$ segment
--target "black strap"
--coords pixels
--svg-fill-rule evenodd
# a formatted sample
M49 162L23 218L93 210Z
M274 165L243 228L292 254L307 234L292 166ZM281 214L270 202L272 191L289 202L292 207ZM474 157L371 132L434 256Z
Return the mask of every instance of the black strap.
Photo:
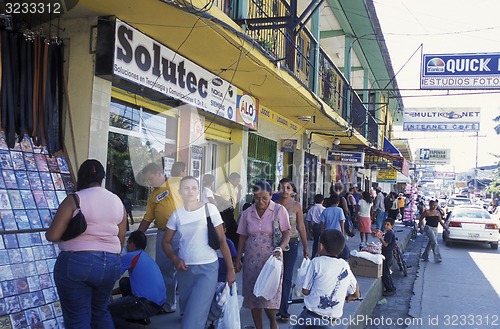
M207 221L207 224L212 222L211 219L210 214L209 212L207 203L205 203L205 209Z
M72 195L76 205L77 209L80 209L80 207L79 203L78 198L77 198L75 193L71 193L71 195Z

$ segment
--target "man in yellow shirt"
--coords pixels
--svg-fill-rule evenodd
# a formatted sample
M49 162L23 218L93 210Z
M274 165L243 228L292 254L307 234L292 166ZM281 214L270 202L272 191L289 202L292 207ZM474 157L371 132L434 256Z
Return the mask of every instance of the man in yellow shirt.
M171 187L165 178L162 167L155 163L151 163L143 168L142 173L145 182L150 186L154 188L148 199L146 211L137 231L147 232L146 231L154 220L158 230L156 240L156 249L155 260L161 271L166 287L167 298L164 307L165 312L172 313L176 311L176 270L174 265L171 261L165 254L162 247L162 240L164 235L167 222L171 215L177 208L182 206L182 200L179 204L175 199L175 194L178 194L178 188L174 191L175 187ZM177 254L179 249L179 239L174 236L172 244L175 253Z
M398 200L398 205L399 211L401 215L402 220L403 219L404 213L405 203L406 199L403 193L399 193Z
M169 187L170 185L172 195L175 203L176 209L180 208L184 205L183 200L179 192L180 180L187 175L187 168L186 163L178 161L180 162L176 162L172 165L171 172L171 176L167 180Z

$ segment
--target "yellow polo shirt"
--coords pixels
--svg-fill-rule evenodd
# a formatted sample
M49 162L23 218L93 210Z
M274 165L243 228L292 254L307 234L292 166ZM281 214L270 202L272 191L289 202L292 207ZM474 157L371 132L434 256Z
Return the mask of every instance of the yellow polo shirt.
M174 199L170 191L171 189L167 182L160 187L154 188L148 199L146 210L144 215L143 220L150 222L154 220L157 227L164 230L169 219L174 210L176 210Z

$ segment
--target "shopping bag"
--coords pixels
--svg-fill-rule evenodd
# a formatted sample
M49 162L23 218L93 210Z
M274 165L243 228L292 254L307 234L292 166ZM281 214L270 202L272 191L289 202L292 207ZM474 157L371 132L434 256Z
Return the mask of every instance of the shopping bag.
M227 283L218 282L214 296L212 300L208 317L208 321L214 321L222 317L225 305L229 296L229 290L227 289L228 285Z
M271 255L264 265L256 280L253 292L256 297L262 297L267 300L271 300L278 290L280 283L281 272L282 266L282 261Z
M229 286L225 286L228 290L226 303L225 303L222 317L217 320L215 324L215 329L232 329L241 327L240 318L240 309L237 290L237 286L236 282Z
M304 258L300 266L297 271L297 274L295 282L295 295L300 298L303 294L302 293L302 289L307 269L309 266L310 262L311 262L309 258Z

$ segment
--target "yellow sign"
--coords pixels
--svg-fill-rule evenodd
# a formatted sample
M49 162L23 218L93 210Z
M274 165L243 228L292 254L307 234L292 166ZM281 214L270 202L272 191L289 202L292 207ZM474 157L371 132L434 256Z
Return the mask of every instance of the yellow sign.
M389 170L379 170L377 173L377 182L396 182L397 178L397 171L393 169Z
M298 125L298 124L275 112L267 108L261 106L259 110L259 119L261 118L282 127L287 128L295 132L302 128Z

